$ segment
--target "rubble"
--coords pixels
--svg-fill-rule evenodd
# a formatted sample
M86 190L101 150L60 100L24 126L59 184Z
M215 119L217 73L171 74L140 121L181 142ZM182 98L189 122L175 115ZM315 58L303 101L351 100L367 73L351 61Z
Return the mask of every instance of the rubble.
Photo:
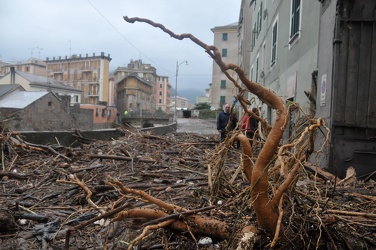
M239 169L242 151L234 148L229 148L223 163L225 174L228 178L228 185L224 186L220 196L212 197L208 190L208 166L219 147L217 134L200 135L195 133L174 133L158 136L125 127L119 127L124 136L110 141L91 141L74 148L57 145L37 145L26 142L16 133L4 132L0 136L2 159L0 205L0 249L128 249L132 241L142 235L144 228L150 228L136 245L137 249L234 249L236 239L232 236L227 239L218 239L208 235L195 235L188 229L182 232L170 228L165 221L177 219L189 224L188 216L194 213L222 221L231 226L234 233L246 225L257 225L255 215L250 204L249 184ZM301 171L296 187L286 198L292 200L293 207L287 207L284 212L283 225L295 233L289 242L281 242L276 249L299 249L301 245L306 249L370 249L376 247L376 199L375 182L370 178L367 182L353 179L354 175L343 181L314 166L307 164ZM139 218L113 220L121 212L139 208L156 209L157 205L134 193L124 193L112 180L117 181L126 188L139 191L170 204L186 208L187 212L170 213L162 220ZM265 250L272 239L263 238L257 248ZM152 228L159 223L166 223L166 228Z

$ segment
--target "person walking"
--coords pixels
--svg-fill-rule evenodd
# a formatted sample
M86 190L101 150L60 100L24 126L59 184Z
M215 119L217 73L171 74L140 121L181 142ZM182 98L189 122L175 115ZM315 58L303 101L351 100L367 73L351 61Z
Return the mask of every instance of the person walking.
M223 111L218 115L217 120L217 129L221 136L221 141L222 143L225 139L227 135L227 131L226 128L229 122L230 116L230 105L228 104L226 104ZM229 130L230 131L235 129L237 125L238 120L235 115L231 117L232 118ZM237 148L240 148L240 141L237 141Z

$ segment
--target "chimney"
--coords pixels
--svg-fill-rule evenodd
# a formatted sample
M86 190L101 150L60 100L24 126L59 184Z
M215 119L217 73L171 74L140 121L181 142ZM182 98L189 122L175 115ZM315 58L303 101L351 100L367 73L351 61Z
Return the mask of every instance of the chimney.
M12 66L10 68L10 76L11 80L10 78L10 84L15 84L15 68L16 67Z

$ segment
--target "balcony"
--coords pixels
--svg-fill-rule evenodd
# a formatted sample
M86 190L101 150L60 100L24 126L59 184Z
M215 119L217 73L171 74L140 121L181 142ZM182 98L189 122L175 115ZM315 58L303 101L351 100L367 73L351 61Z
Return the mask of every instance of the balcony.
M89 72L94 70L94 67L90 67L82 66L80 70L82 71L86 71Z
M62 73L67 70L64 68L54 68L56 69L52 69L51 72L55 73L54 74L58 73Z

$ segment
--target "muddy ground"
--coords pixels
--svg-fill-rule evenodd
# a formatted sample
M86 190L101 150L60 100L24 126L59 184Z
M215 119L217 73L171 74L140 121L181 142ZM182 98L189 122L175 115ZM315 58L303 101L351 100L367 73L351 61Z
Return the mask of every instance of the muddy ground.
M186 122L190 127L185 129L181 120L177 133L160 136L142 133L131 128L118 127L125 134L118 139L109 141L86 140L78 135L77 139L86 142L76 149L59 145L35 145L25 142L15 133L3 132L0 138L2 153L2 170L0 174L0 249L127 249L132 240L139 236L151 220L141 218L112 221L120 212L140 208L158 208L155 204L133 193L124 193L114 183L115 179L131 190L140 190L162 201L192 210L198 210L199 214L223 221L230 225L234 233L249 224L257 225L249 194L249 184L240 171L236 171L240 166L242 151L230 146L222 162L227 183L214 198L208 191L208 166L215 164L220 146L213 122L200 123L193 119ZM286 195L286 204L282 223L291 233L289 240L278 243L276 249L376 249L376 194L374 181L350 180L342 181L314 172L312 166L304 166L295 188ZM187 222L187 229L181 232L172 230L167 227L151 230L136 244L134 249L236 249L236 238L218 239L207 234L195 235L190 232L189 216L181 215L178 219ZM270 237L264 235L258 244L256 249L269 249Z

